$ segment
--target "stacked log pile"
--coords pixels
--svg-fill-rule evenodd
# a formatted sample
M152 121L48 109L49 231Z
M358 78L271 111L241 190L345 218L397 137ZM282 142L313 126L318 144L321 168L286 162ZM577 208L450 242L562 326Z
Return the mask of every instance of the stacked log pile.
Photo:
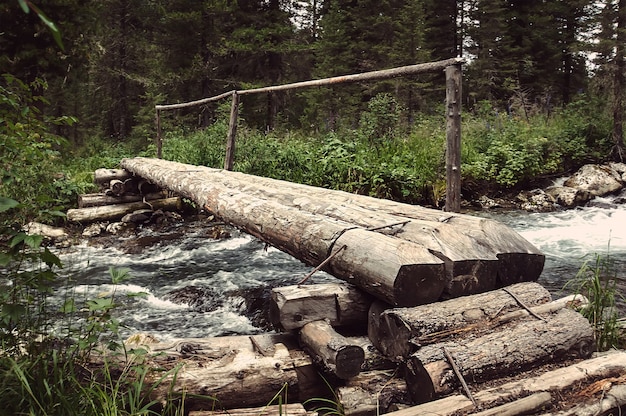
M532 414L563 410L558 402L573 391L603 381L610 385L587 395L593 398L604 392L602 403L590 407L581 399L576 411L582 413L625 405L621 386L626 380L626 353L621 351L590 359L594 347L594 332L587 320L574 310L587 301L576 296L554 300L544 288L535 282L543 269L544 255L516 233L496 221L439 211L220 170L151 159L125 159L121 165L131 174L190 199L221 219L344 281L321 285L306 283L272 289L269 319L279 332L261 335L179 340L163 343L134 342L145 347L155 368L153 398L159 402L173 396L185 397L186 407L195 416L226 408L229 414L308 414L318 397L324 407L335 401L345 415L363 416L388 413L400 416L431 414ZM127 179L115 178L121 183L109 181L110 194L127 187Z
M78 208L68 210L67 217L68 221L84 224L99 221L117 221L134 212L142 210L150 210L179 211L182 207L182 200L178 197L167 197L167 193L157 186L122 169L99 169L94 172L94 182L100 187L100 192L90 194L80 195L78 199Z

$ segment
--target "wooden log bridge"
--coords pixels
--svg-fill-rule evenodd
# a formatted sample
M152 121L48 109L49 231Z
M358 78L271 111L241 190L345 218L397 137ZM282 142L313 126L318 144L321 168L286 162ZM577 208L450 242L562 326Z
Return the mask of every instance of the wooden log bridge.
M540 251L514 231L497 221L462 214L450 213L369 197L228 171L149 158L122 159L121 167L134 175L189 199L221 219L270 244L312 266L318 266L326 261L323 270L354 285L393 306L408 307L434 302L443 298L450 298L487 291L519 282L537 280L543 268L545 257Z

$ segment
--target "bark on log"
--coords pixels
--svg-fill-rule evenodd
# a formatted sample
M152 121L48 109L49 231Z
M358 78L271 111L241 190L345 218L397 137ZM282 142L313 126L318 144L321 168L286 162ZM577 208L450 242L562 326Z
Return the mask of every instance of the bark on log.
M368 335L376 347L385 355L393 359L399 359L406 357L414 351L417 346L426 343L428 337L438 333L452 333L464 327L493 319L499 314L521 309L515 298L505 291L501 289L488 292L410 308L401 308L387 309L383 306L373 306L370 312ZM534 306L551 301L550 293L540 284L532 282L526 282L510 286L507 290L514 294L520 300L529 306Z
M124 169L110 169L103 168L97 169L94 173L94 183L99 185L103 187L108 187L111 180L118 180L123 181L132 177L132 173Z
M99 206L75 209L69 209L66 214L68 221L80 223L86 223L98 221L111 221L118 220L125 215L134 211L148 208L153 210L160 209L170 211L182 210L182 199L176 197L150 201L151 202L138 202L114 205L106 206Z
M300 328L310 322L321 320L328 320L332 326L355 326L366 327L367 323L369 306L373 300L371 296L352 285L345 283L328 283L330 284L300 285L280 287L272 289L269 312L270 322L274 325L289 330Z
M294 403L292 404L270 405L261 407L223 410L203 411L193 411L189 412L189 416L284 416L317 416L317 412L307 411L301 403Z
M583 385L599 378L607 378L626 374L626 351L614 350L603 355L580 362L535 376L497 385L497 386L474 393L473 396L480 407L485 408L497 403L514 400L529 394L544 391L551 391L560 392L574 387L578 389ZM466 396L457 394L419 405L389 413L388 416L417 416L430 415L447 416L470 411L474 409L474 405Z
M367 292L396 306L411 306L436 301L442 294L444 283L444 266L442 261L430 253L428 249L422 246L378 233L357 228L352 224L309 213L297 211L275 202L257 198L214 183L199 173L199 167L180 164L164 164L147 159L124 159L123 166L141 176L165 188L192 199L215 215L311 265L319 265L336 249L346 246L345 250L331 260L325 270L338 277L358 286Z
M303 348L324 371L341 379L348 379L354 377L360 373L362 364L364 363L365 355L363 349L358 345L353 344L346 338L334 331L327 321L319 321L311 322L303 326L300 331L300 342Z
M409 405L412 403L407 391L406 381L392 370L390 371L375 371L362 373L346 382L346 385L336 388L336 394L338 401L341 405L346 416L373 416L388 413L393 406L402 405Z
M300 401L312 397L322 397L326 389L310 357L298 348L296 338L289 334L269 334L256 336L259 340L255 344L249 336L235 336L200 339L185 339L162 343L143 345L149 352L150 364L163 370L171 370L180 364L180 369L169 374L151 393L151 399L160 401L168 397L185 396L185 408L191 410L213 410L217 408L236 408L267 405L278 395L282 396L283 403ZM256 344L274 343L273 355L264 355L257 349ZM165 373L160 371L151 375L146 385L151 385ZM206 399L207 395L218 401Z
M569 309L562 309L557 312L545 317L545 321L534 318L497 327L493 332L477 337L462 337L461 339L433 344L423 347L409 357L409 361L415 360L423 365L429 375L429 380L423 380L423 374L413 374L409 372L405 375L408 385L415 390L416 396L420 394L420 386L431 381L437 394L449 393L459 384L443 352L444 348L450 352L465 379L474 382L478 382L497 378L503 375L513 375L546 362L559 362L571 357L586 358L594 351L595 347L593 330L587 319L577 312Z
M431 249L433 253L446 262L446 270L449 282L446 288L446 296L450 297L489 290L494 284L503 285L520 281L535 281L539 276L546 258L534 246L504 225L491 220L460 214L444 213L440 211L338 191L331 191L309 186L215 169L178 164L178 168L198 172L216 182L234 187L240 191L262 199L274 199L285 205L349 222L364 227L378 227L410 220L396 235L401 238L417 242ZM150 169L169 168L173 162L136 158L122 160L122 166L142 176ZM397 226L386 231L399 231Z
M145 195L123 195L119 197L109 196L102 193L83 194L78 196L78 208L85 208L89 207L113 205L120 204L144 201L149 201L166 198L166 192L158 192Z

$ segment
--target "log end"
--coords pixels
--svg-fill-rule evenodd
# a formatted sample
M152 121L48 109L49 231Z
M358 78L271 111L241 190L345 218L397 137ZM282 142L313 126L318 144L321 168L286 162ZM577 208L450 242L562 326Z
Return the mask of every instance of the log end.
M359 346L351 345L347 345L337 352L335 365L336 369L336 376L341 379L349 379L357 376L360 372L365 359L365 354L363 349Z
M444 263L438 264L417 264L405 265L401 267L397 275L394 285L394 306L405 307L411 307L435 302L439 300L445 288L445 272Z
M410 397L414 404L420 404L429 402L435 399L435 389L430 375L422 363L417 359L408 359L403 366L404 373L404 377L407 383L407 387Z
M504 287L515 283L526 282L533 282L538 280L543 270L545 262L545 255L532 253L504 253L498 255L500 265L498 270L497 281L497 287Z

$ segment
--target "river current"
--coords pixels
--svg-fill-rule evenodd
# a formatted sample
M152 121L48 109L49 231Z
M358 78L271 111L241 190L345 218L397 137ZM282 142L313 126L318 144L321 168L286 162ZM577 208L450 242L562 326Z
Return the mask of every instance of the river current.
M160 340L182 337L203 337L236 334L251 334L267 331L265 312L261 306L267 298L272 287L297 284L312 268L248 235L232 229L228 238L208 238L206 228L214 226L205 222L183 230L178 238L156 243L134 254L126 254L114 244L107 247L95 247L84 243L58 252L64 264L62 273L70 282L66 289L60 288L56 293L57 303L67 296L73 296L79 304L85 300L114 294L118 307L115 311L123 326L122 336L139 332L151 334ZM546 256L545 268L539 280L557 298L576 291L574 280L583 263L595 264L596 254L613 260L612 272L622 279L626 278L626 207L623 196L597 199L592 206L548 213L506 212L482 212L476 215L487 216L507 224L540 249ZM130 278L119 285L111 285L109 268L128 269ZM181 291L193 295L187 303L174 302L171 294ZM317 283L335 281L334 277L319 271L311 279ZM160 239L151 231L146 229L138 233Z

